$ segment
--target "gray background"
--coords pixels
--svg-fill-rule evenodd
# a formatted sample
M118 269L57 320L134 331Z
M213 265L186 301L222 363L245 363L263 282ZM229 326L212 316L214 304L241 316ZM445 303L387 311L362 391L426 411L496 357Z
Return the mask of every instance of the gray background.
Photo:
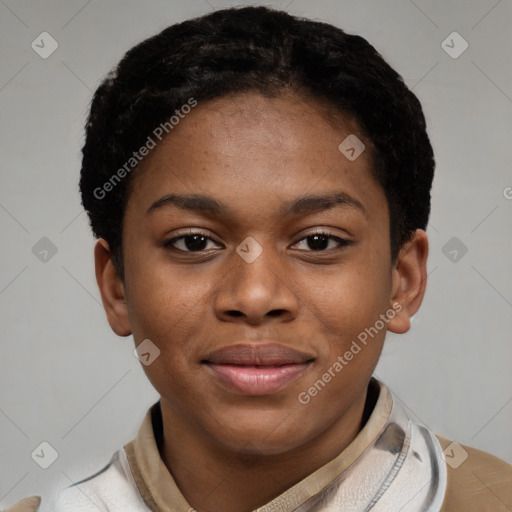
M116 337L108 327L94 279L92 236L80 204L77 187L84 122L91 94L103 76L131 46L172 23L226 6L245 4L214 0L90 1L48 1L0 0L1 50L0 100L2 161L0 196L1 255L0 284L1 327L0 396L0 508L24 497L68 485L106 465L112 453L135 435L144 413L157 398L133 353L133 339ZM409 334L389 337L376 373L428 426L447 437L488 451L511 462L512 388L511 384L512 252L512 185L512 79L510 66L512 6L511 0L449 1L319 1L290 0L264 3L287 9L291 13L326 21L367 38L399 72L423 103L437 160L430 227L429 283L426 298ZM48 59L42 59L30 46L43 30L49 32L60 46ZM48 469L42 469L30 456L43 440L53 445L59 457ZM470 44L467 50L455 60L440 45L455 30ZM31 248L46 236L58 250L41 261ZM459 50L459 42L447 43Z

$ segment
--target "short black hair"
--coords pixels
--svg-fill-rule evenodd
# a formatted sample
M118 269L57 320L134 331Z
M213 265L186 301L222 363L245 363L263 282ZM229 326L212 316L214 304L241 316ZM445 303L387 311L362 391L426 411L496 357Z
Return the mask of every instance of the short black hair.
M169 121L171 116L193 100L199 102L241 92L253 91L275 97L287 90L330 103L335 110L356 120L364 135L373 145L372 172L386 194L390 218L390 248L393 261L402 246L417 228L426 229L430 210L430 195L435 163L420 102L408 88L399 74L389 66L370 43L358 35L351 35L329 24L292 16L285 12L261 6L218 10L207 15L172 25L129 50L114 70L109 73L94 94L87 123L80 182L82 203L88 214L94 235L108 240L116 268L123 278L122 225L133 175L130 171L137 163L134 157L158 126Z

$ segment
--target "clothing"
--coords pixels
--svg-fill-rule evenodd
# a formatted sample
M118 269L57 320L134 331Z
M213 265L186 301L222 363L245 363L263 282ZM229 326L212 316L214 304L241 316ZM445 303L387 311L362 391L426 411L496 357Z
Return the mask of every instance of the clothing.
M9 508L6 512L37 512L39 506L41 502L41 498L38 496L31 496L33 497L28 497L21 500L14 505Z
M476 512L489 511L496 512L512 510L512 466L489 454L451 442L434 434L426 427L410 417L405 406L379 381L372 379L371 385L377 387L378 397L372 413L358 435L342 453L270 502L259 508L257 512L332 512L336 511L409 512ZM135 439L116 452L107 466L97 473L63 491L56 502L45 509L43 500L41 512L192 512L192 508L186 501L160 457L159 448L162 442L163 430L160 403L156 402L148 411Z

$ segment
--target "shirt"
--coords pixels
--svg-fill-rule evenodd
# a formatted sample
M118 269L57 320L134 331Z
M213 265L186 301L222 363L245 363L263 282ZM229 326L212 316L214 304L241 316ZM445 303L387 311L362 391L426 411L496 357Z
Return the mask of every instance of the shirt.
M512 466L494 456L434 435L426 426L411 418L406 408L383 383L373 378L370 385L377 387L378 397L371 415L354 440L339 454L330 461L268 503L258 508L256 512L332 512L337 511L408 512L477 512L503 512L512 510ZM163 438L163 425L159 401L150 407L135 438L114 454L107 466L89 477L69 487L60 493L55 503L42 504L42 508L11 508L12 512L99 512L193 512L161 458L159 448Z

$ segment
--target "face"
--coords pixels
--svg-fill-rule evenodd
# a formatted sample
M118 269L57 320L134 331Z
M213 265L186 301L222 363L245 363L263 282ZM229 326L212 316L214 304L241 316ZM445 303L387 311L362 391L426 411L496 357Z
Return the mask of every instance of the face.
M253 92L198 104L148 156L135 175L125 214L123 233L125 281L121 292L125 297L126 314L107 310L111 324L118 334L133 334L136 346L148 338L160 351L160 355L143 369L162 398L163 412L227 448L272 454L297 449L362 407L368 382L381 352L386 329L400 330L398 313L393 306L404 281L390 260L389 217L385 194L371 174L370 144L352 120L333 116L324 105L288 95L269 99ZM351 161L337 147L351 133L364 142L367 150Z

